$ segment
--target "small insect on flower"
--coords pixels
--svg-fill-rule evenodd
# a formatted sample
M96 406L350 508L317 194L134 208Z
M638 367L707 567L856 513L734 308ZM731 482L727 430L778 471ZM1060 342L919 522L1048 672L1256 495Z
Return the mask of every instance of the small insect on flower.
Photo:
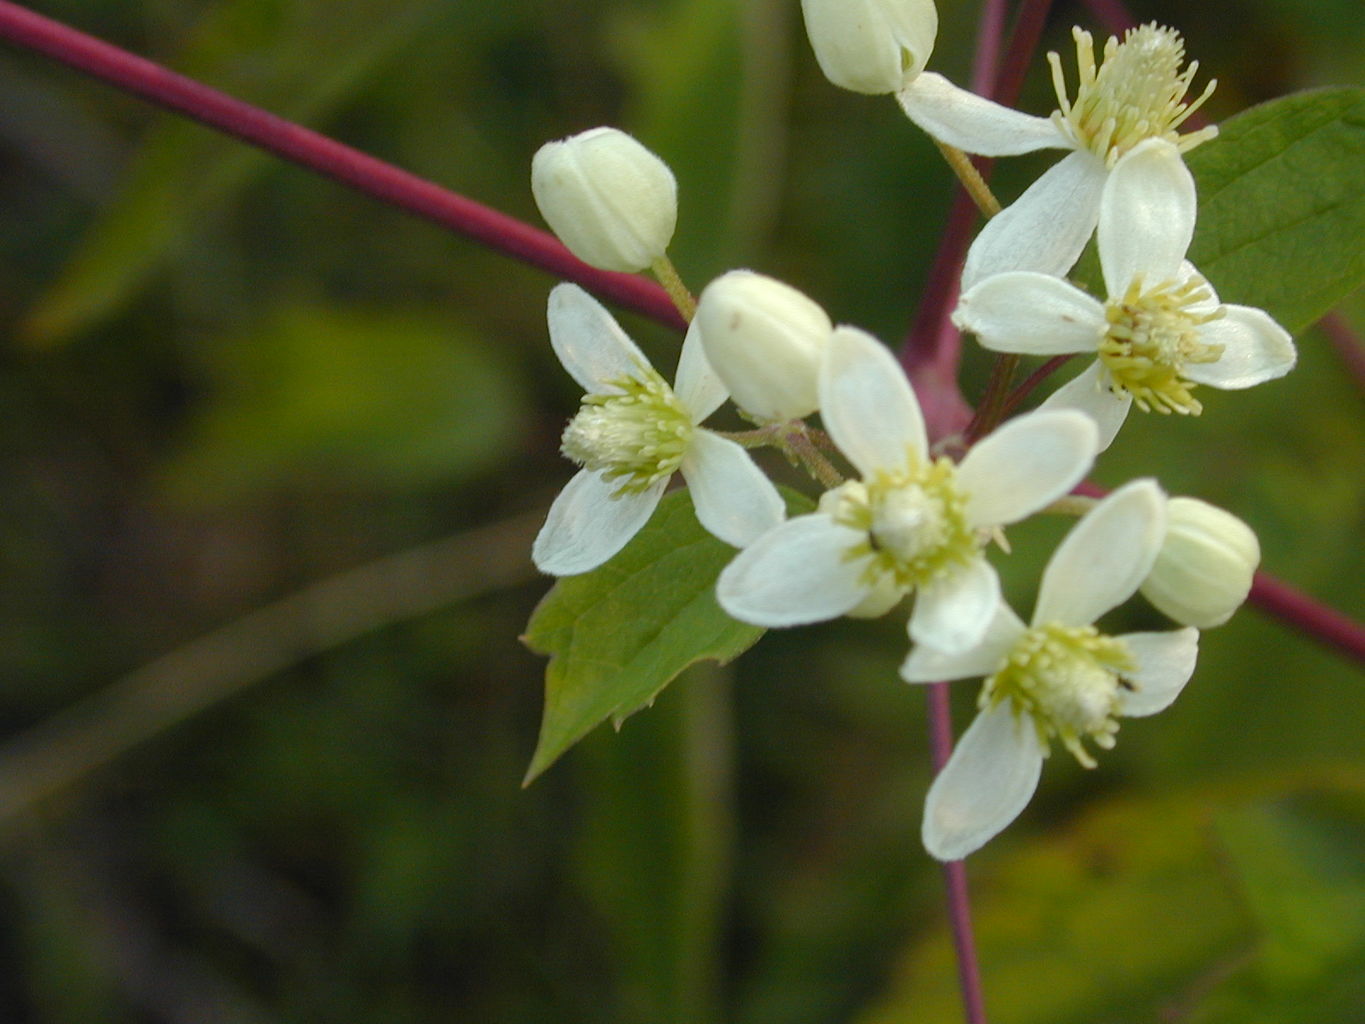
M912 684L984 676L978 703L980 712L933 783L926 799L922 835L927 851L940 860L957 860L976 850L1016 818L1032 796L1052 740L1058 740L1086 768L1097 764L1086 743L1105 750L1113 747L1120 717L1152 715L1170 705L1193 673L1199 636L1193 627L1166 633L1103 634L1092 622L1130 597L1149 573L1167 529L1165 497L1152 480L1138 480L1112 493L1082 518L1057 548L1045 569L1032 622L1027 627L1004 603L978 645L950 654L919 645L910 653L900 672Z

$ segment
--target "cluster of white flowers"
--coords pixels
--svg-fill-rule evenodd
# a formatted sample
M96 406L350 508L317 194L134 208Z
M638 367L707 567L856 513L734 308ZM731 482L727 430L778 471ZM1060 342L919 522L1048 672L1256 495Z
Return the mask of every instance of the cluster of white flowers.
M1186 257L1196 224L1196 190L1182 155L1217 130L1176 131L1214 88L1187 99L1197 64L1186 66L1180 34L1151 24L1109 40L1097 65L1090 34L1076 29L1079 82L1069 98L1059 56L1049 54L1059 107L1047 118L1028 116L972 94L925 70L938 28L933 0L802 0L806 26L821 68L833 83L859 92L893 94L912 121L949 147L996 157L1053 147L1072 151L981 230L966 259L954 323L990 350L1037 355L1095 352L1096 361L1031 412L999 425L957 459L936 452L908 379L886 346L854 327L835 326L817 303L786 284L744 269L725 274L702 291L671 389L602 306L573 284L552 291L547 312L553 349L588 394L563 434L563 453L582 467L554 504L532 554L542 571L558 575L586 572L613 557L648 520L675 471L684 474L701 525L739 551L716 582L717 601L734 618L769 628L888 613L914 594L907 626L912 647L900 673L911 684L981 677L980 713L929 790L922 831L927 850L940 859L962 858L1004 829L1029 801L1054 738L1088 768L1095 764L1090 748L1111 748L1120 717L1149 715L1171 704L1194 670L1199 629L1223 623L1246 598L1260 554L1254 533L1235 516L1193 498L1168 498L1153 479L1139 479L1088 505L1069 498L1131 410L1199 414L1196 385L1241 389L1285 374L1296 360L1290 336L1262 310L1222 303ZM619 130L600 128L543 147L533 165L533 192L546 220L580 259L607 270L671 269L665 254L676 223L675 177L659 158ZM1006 550L1004 528L1040 511L1086 511L1047 563L1029 626L1006 605L988 553L993 541ZM815 511L786 520L779 493L741 444L778 446L825 488ZM1139 591L1183 629L1108 636L1094 622ZM1064 279L1095 234L1107 299L1096 299ZM699 426L729 397L756 429L728 435ZM846 477L825 455L836 449L853 472ZM804 422L818 412L823 433Z

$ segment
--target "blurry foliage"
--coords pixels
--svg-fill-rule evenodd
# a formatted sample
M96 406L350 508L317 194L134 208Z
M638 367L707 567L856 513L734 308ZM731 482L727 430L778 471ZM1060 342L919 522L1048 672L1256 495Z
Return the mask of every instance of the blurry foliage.
M79 786L0 826L0 1020L47 1022L737 1021L954 1021L958 1014L937 871L918 846L920 804L929 775L921 697L895 677L906 636L892 619L771 634L729 669L692 668L617 734L603 727L523 791L541 710L544 664L515 639L550 581L534 579L525 550L504 551L527 580L324 652L138 747ZM554 448L576 392L544 343L545 276L8 47L0 56L0 318L6 343L0 356L0 721L13 737L175 646L330 574L537 506L571 473ZM789 0L634 0L504 3L481 0L59 0L47 12L533 222L526 167L539 142L603 122L629 128L672 163L683 191L676 261L694 287L733 264L780 275L893 344L908 326L951 189L946 170L892 104L836 91L818 75ZM1054 757L1034 805L972 864L990 1011L998 1021L1354 1022L1365 995L1365 816L1359 736L1365 698L1356 669L1252 609L1206 637L1195 682L1161 721L1131 723L1094 773ZM1269 570L1360 617L1365 573L1362 399L1322 335L1306 330L1294 374L1246 394L1212 395L1199 421L1144 418L1103 459L1099 483L1156 471L1168 489L1229 505L1259 530ZM1303 87L1365 83L1357 0L1154 1L1135 13L1173 20L1218 86L1212 117ZM1014 530L1004 585L1023 612L1059 521ZM976 4L944 0L935 68L965 78ZM1053 157L1001 162L995 181L1009 199ZM1066 51L1078 5L1060 5L1045 45ZM628 317L647 352L673 352L676 338ZM1040 60L1021 101L1033 113L1050 108ZM1125 629L1158 625L1139 605L1121 615ZM1358 329L1365 315L1358 295L1342 308ZM967 350L969 388L988 362ZM954 697L964 722L975 694L961 686Z

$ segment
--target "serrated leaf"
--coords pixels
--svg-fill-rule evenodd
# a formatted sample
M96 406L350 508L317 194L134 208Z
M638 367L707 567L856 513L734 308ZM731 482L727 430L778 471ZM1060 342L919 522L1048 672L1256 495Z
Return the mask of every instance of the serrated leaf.
M1365 281L1365 88L1337 88L1296 94L1254 107L1222 123L1219 137L1191 152L1187 161L1197 180L1200 200L1199 222L1189 258L1213 283L1224 301L1264 308L1293 334L1300 333Z
M689 665L707 658L726 663L755 643L764 630L729 618L714 598L714 582L736 550L709 535L697 522L689 494L681 489L666 495L646 527L615 557L593 572L560 579L534 611L523 639L530 648L551 658L546 670L546 696L540 736L523 784L529 784L577 741L611 716L618 721L653 702L661 690ZM805 511L811 504L799 495L787 494L789 511Z

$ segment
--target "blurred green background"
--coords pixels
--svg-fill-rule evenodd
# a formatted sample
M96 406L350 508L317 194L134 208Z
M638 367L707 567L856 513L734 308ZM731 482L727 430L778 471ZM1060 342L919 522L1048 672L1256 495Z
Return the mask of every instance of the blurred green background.
M906 646L902 621L846 622L768 637L730 668L694 668L616 734L604 726L524 792L519 783L536 741L544 665L517 638L548 583L529 566L529 536L570 469L555 448L578 395L544 337L546 276L8 46L0 48L0 898L0 1022L140 1022L947 1022L960 1019L938 873L917 840L928 767L923 700L895 675ZM733 265L773 272L893 344L907 329L950 194L948 172L892 102L838 92L818 75L792 0L53 0L33 7L537 224L527 169L538 144L603 122L626 127L672 164L682 192L674 259L693 288ZM1365 681L1358 669L1251 608L1205 638L1197 676L1170 713L1130 724L1094 773L1056 756L1029 811L970 864L989 1011L996 1022L1351 1022L1365 1019ZM1246 394L1212 396L1200 421L1144 420L1126 432L1095 473L1110 487L1138 473L1234 509L1260 532L1267 569L1359 617L1365 588L1362 396L1323 335L1306 333L1294 375ZM1207 109L1214 118L1309 85L1365 83L1365 23L1356 0L1163 0L1133 8L1178 26L1218 90ZM1016 529L1005 581L1016 607L1028 608L1038 570L1063 523ZM965 81L976 5L944 0L935 69ZM678 339L627 315L624 324L667 367ZM1046 164L1047 157L1007 162L995 181L1009 198ZM1080 6L1057 4L1046 45L1066 51ZM1051 109L1042 61L1035 63L1022 105ZM967 395L978 391L988 363L967 352ZM1160 627L1138 604L1115 627ZM961 686L958 726L969 720L974 687ZM1365 330L1359 295L1342 312Z

